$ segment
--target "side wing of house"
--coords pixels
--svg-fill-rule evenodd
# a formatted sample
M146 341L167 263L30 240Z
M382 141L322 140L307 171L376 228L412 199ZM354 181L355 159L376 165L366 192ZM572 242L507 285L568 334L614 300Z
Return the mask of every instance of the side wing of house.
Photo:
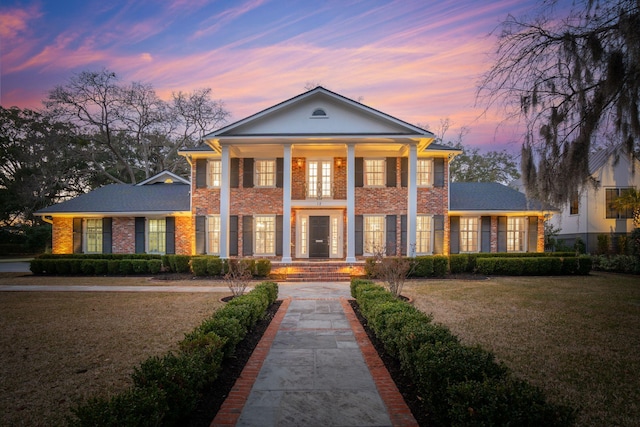
M189 182L169 172L163 172L137 185L114 184L103 187L68 201L42 209L36 213L53 226L52 245L53 253L61 254L82 253L146 253L169 254L192 254L192 239L191 214L189 208Z
M631 157L623 153L620 149L615 147L592 154L589 159L592 183L587 183L579 193L573 194L569 203L563 207L561 214L554 216L552 224L561 230L557 238L572 246L578 237L585 243L587 252L595 252L598 248L598 236L603 234L616 236L625 235L633 230L632 212L619 210L612 207L611 203L628 188L640 188L640 161L635 157Z

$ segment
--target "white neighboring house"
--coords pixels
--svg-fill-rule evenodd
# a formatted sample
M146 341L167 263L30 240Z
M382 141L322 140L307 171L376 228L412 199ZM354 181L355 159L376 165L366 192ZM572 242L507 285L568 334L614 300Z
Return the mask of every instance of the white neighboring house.
M615 246L617 236L629 234L634 229L632 210L622 211L614 209L611 204L624 190L633 187L640 188L640 160L636 157L627 154L619 146L601 150L590 155L589 162L589 172L596 185L586 184L581 191L572 195L569 203L562 208L562 212L553 216L551 223L561 230L558 239L571 247L579 236L586 245L586 252L595 253L598 249L598 235L607 234L612 237L611 242Z

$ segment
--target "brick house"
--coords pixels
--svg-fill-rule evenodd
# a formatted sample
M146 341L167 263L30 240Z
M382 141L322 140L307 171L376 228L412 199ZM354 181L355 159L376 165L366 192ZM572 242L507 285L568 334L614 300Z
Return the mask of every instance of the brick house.
M180 150L191 166L191 182L163 173L135 186L107 186L69 201L43 209L37 213L53 223L54 252L147 252L218 255L222 257L258 257L286 263L297 260L328 259L350 263L381 250L388 255L445 254L463 252L522 252L543 250L543 210L538 202L527 200L524 194L500 184L472 183L449 183L449 165L460 151L435 143L432 133L321 87L318 87L206 135L202 146ZM124 191L136 187L138 203L155 199L155 206L126 206ZM89 236L103 235L100 248ZM165 191L166 195L142 195L153 191ZM98 200L111 206L94 205Z

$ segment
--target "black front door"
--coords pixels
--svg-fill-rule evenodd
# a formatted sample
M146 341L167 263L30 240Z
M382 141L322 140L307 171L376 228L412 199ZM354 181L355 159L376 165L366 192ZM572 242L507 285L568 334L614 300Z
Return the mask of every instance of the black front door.
M309 254L310 258L329 258L329 232L330 216L309 216Z

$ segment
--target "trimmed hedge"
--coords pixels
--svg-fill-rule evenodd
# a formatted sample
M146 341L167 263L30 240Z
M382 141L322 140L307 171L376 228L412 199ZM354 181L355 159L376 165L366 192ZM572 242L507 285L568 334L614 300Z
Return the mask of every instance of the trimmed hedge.
M493 354L477 346L465 346L445 326L433 322L431 318L411 305L394 297L382 287L369 280L351 280L351 294L356 299L362 314L389 354L399 360L402 368L414 381L420 393L423 410L429 413L434 425L528 425L571 426L576 415L572 409L547 403L541 390L514 377L505 365L497 362Z
M36 275L83 275L87 276L102 275L158 274L161 270L161 259L104 259L86 258L88 259L76 258L71 259L57 258L54 259L48 258L41 259L37 258L31 261L30 266L31 272Z
M449 257L449 270L451 274L473 273L477 272L477 260L487 258L539 258L558 257L562 258L567 257L576 257L576 252L538 252L516 253L508 253L502 252L500 253L479 253L457 254L451 254Z
M191 271L195 276L210 276L217 277L226 274L228 270L228 262L216 256L193 256L190 261ZM251 272L253 277L260 278L264 278L268 277L271 271L271 261L267 259L240 259L240 262L248 264L249 269Z
M526 275L588 275L592 266L592 261L590 256L571 257L500 257L480 258L476 259L476 269L480 274L487 275L511 275L515 276Z
M141 259L145 260L156 259L160 260L162 257L162 255L156 254L42 254L37 257L37 259L105 259L109 260L132 259Z
M232 356L238 343L245 337L248 331L265 314L267 307L277 300L278 286L273 282L263 282L255 287L253 291L245 295L237 297L206 319L179 343L179 350L162 356L150 357L135 368L132 376L133 386L127 390L114 396L93 398L73 409L73 415L68 421L70 426L115 426L131 425L142 426L170 426L183 425L185 420L196 406L203 390L213 384L217 377L224 358Z

